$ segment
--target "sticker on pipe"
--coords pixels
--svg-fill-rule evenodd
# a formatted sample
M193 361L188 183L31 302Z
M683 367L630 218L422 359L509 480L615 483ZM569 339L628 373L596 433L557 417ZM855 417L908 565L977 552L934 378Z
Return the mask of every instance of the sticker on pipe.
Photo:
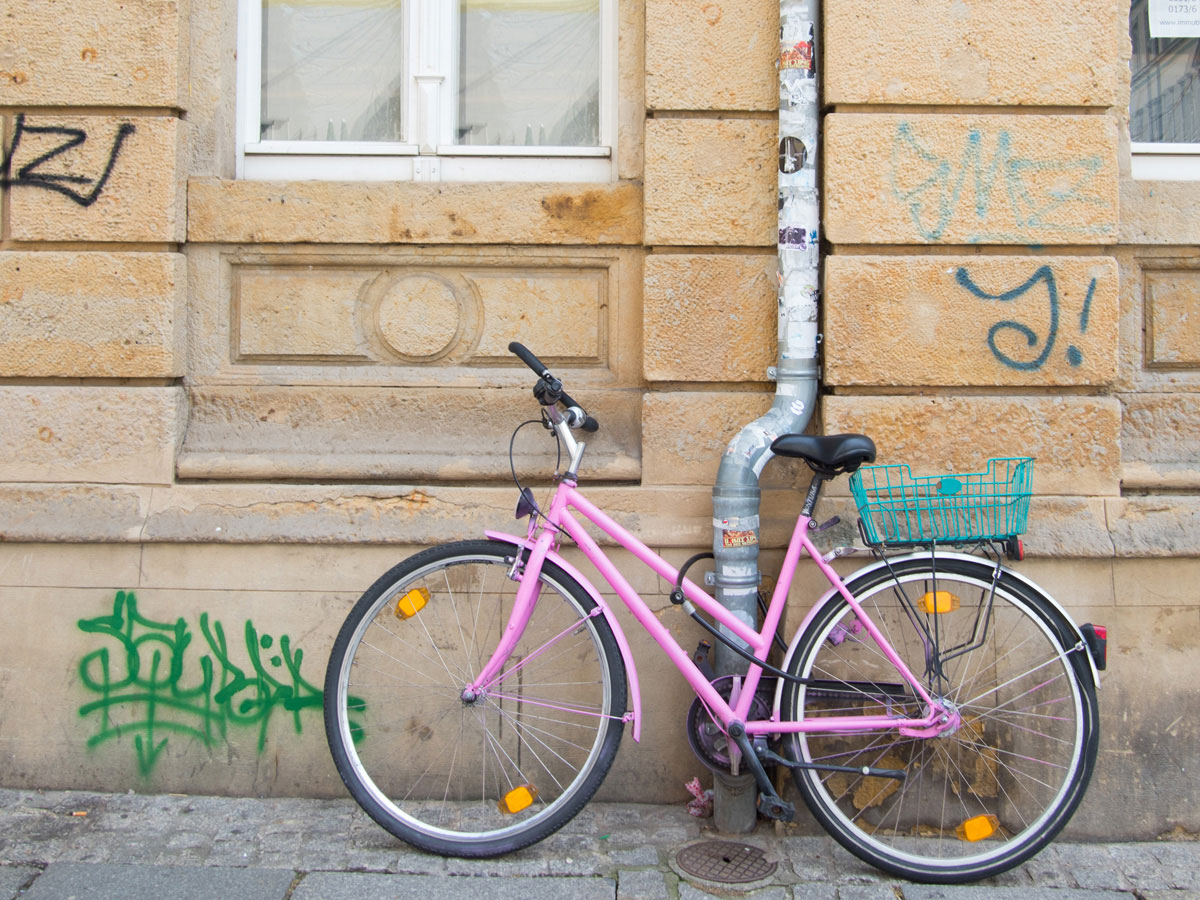
M751 546L758 543L758 539L753 530L728 530L723 532L722 541L724 548Z

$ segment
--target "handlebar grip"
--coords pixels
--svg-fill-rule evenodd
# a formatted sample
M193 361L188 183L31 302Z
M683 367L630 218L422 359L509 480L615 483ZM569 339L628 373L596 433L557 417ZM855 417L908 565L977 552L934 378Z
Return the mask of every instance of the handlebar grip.
M529 349L519 342L513 341L508 345L508 349L525 363L542 381L535 387L534 392L540 402L547 403L562 402L565 406L578 408L584 415L584 421L576 427L592 434L600 429L598 421L583 411L583 407L561 389L561 383L551 375L548 369ZM544 390L551 390L553 394L540 394Z
M586 412L572 397L564 392L561 397L562 403L568 407L576 409L583 414L583 421L574 426L586 432L591 433L598 431L599 427L598 421Z
M540 377L546 378L550 377L548 368L527 348L521 343L514 341L508 345L509 351L513 353L519 358L533 371Z

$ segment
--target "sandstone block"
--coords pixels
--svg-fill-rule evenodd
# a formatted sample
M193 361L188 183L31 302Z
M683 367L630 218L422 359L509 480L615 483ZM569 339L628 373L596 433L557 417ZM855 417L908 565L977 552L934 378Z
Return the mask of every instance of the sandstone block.
M176 0L129 0L116 4L99 0L7 0L3 17L3 42L0 46L0 106L123 106L176 107L183 105L180 88L187 35L181 33L181 9Z
M854 0L826 5L823 9L825 97L827 103L963 104L1021 106L1116 106L1126 73L1122 69L1127 51L1126 8L1112 0L1086 0L1079 4L1047 5L1036 0L994 0L988 3L902 4Z
M779 49L779 4L773 0L654 0L646 5L646 106L652 109L683 110L776 110L778 101L778 81L775 68Z
M1118 273L1115 259L1104 257L939 256L935 257L832 255L825 262L825 382L835 385L1101 385L1113 382L1117 372Z
M404 391L396 388L271 386L249 388L215 385L195 387L189 397L189 427L178 465L181 477L360 479L511 480L509 448L513 429L537 410L527 387L507 389L449 388ZM593 478L636 479L640 472L638 398L623 391L576 391L604 427L589 439L585 470ZM546 478L554 471L556 448L543 432L526 429L512 448L518 474L526 478Z
M46 114L25 116L17 128L25 128L12 152L13 185L10 189L11 229L14 240L30 241L176 242L183 240L184 204L182 154L179 120L172 117L116 117Z
M522 341L569 381L582 400L592 387L630 386L642 383L641 250L609 247L297 246L228 248L191 244L188 252L189 370L198 382L366 385L385 387L529 387L529 370L506 349L511 340Z
M1113 573L1113 588L1116 605L1127 607L1200 607L1193 585L1200 583L1200 558L1181 558L1168 561L1145 559L1128 559L1115 566Z
M1146 349L1146 364L1153 368L1181 368L1200 369L1200 271L1193 269L1154 269L1145 272L1145 296L1147 332Z
M0 386L0 418L7 424L0 437L0 481L168 484L173 480L176 441L181 437L183 421L182 390L178 388L128 387L44 387Z
M1148 180L1135 180L1126 178L1120 182L1120 242L1124 244L1147 245L1183 245L1200 243L1200 182L1167 182Z
M0 538L5 541L71 543L100 542L138 542L145 529L147 509L154 489L147 486L84 484L6 484L0 481Z
M485 184L455 183L275 182L233 181L204 178L188 181L188 240L194 242L300 243L559 244L637 244L641 242L642 191L632 182L587 185L504 183Z
M354 596L323 591L287 592L287 602L275 591L131 590L137 586L120 582L96 588L27 588L5 591L10 626L0 638L0 651L21 678L6 678L1 692L7 715L0 732L12 765L29 786L51 782L113 791L148 780L159 790L231 791L255 794L274 781L287 793L335 794L338 782L323 739L320 706L321 672L336 630L335 625ZM28 727L44 703L63 712L51 734ZM301 711L284 709L284 696L306 700ZM272 750L282 741L291 747L284 762ZM56 628L47 628L47 609L57 610ZM55 781L54 773L72 772L70 781ZM269 692L252 685L274 684Z
M61 543L0 543L0 584L13 587L91 587L118 584L135 585L139 583L139 564L143 549L135 544L91 543Z
M1092 397L866 397L831 396L824 398L825 433L860 432L872 437L878 447L878 464L908 463L915 475L982 472L991 457L1036 456L1033 487L1035 494L1096 496L1120 493L1120 407L1116 399Z
M649 119L646 129L645 218L646 244L658 245L774 246L777 242L777 123L773 120Z
M180 254L61 252L0 252L0 375L33 377L173 377L183 374L179 344L186 281L184 257Z
M1122 481L1128 487L1193 490L1200 487L1200 454L1196 451L1200 444L1200 393L1171 393L1167 394L1131 394L1122 396L1123 412L1121 432L1122 465Z
M515 339L549 350L547 355L572 364L590 366L607 362L608 308L618 302L613 258L560 259L554 266L544 257L525 267L503 266L479 257L454 260L408 259L408 265L388 266L377 254L368 259L316 260L301 266L295 256L232 266L233 359L236 363L337 362L355 365L365 362L452 365L468 360L474 364L515 362L506 346Z
M714 393L671 392L645 394L643 401L643 484L678 484L713 485L724 450L742 427L765 413L771 404L771 395L766 393Z
M1200 557L1200 497L1188 493L1161 496L1150 495L1146 496L1129 495L1108 500L1108 522L1118 556L1154 558L1171 557Z
M702 255L650 254L644 263L644 363L646 378L652 381L765 381L767 367L775 363L777 340L777 285L775 256L759 255Z
M825 117L824 190L826 205L825 236L835 244L1102 244L1116 242L1118 212L1117 121L1107 116L860 114L835 114Z

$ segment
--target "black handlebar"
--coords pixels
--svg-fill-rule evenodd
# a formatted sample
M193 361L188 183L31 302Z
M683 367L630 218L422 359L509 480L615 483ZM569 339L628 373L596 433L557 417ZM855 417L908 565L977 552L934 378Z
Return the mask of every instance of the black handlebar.
M521 343L514 341L508 345L509 351L513 353L541 378L545 379L552 380L548 368L527 348Z
M563 390L561 381L553 376L545 365L527 348L521 343L515 341L508 344L508 349L526 364L540 379L533 392L540 403L547 406L559 402L568 407L575 407L582 410L581 406ZM599 427L598 421L584 411L584 420L578 427L589 433L597 431Z

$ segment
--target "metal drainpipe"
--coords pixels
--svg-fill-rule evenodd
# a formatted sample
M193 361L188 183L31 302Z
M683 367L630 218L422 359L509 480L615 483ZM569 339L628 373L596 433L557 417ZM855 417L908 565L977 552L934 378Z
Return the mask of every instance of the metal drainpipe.
M816 174L819 115L817 71L818 0L780 0L779 115L779 294L778 363L774 371L776 390L773 406L764 416L745 426L724 452L713 491L715 576L716 598L744 622L754 626L757 620L756 595L760 580L758 558L760 493L759 476L772 455L769 444L779 435L804 431L813 413L817 391L817 306L819 279L819 199ZM757 792L751 775L717 776L715 786L715 824L721 832L744 833L755 827ZM719 675L745 674L747 663L720 643L715 649L715 668Z

